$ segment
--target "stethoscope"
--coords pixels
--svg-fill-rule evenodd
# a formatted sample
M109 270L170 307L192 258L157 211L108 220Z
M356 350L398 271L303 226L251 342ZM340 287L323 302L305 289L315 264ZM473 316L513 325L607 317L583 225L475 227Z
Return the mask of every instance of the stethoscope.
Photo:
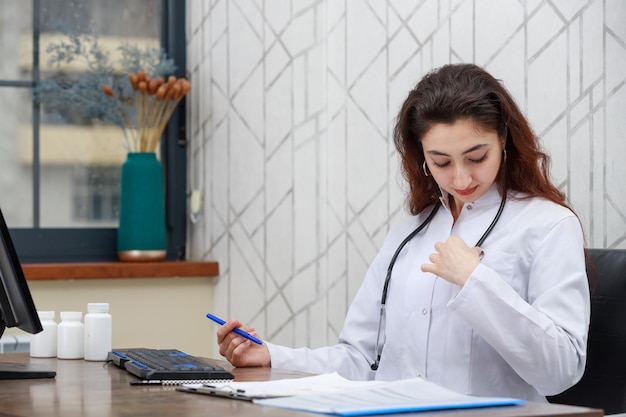
M441 206L441 202L438 202L424 221L401 242L392 257L388 266L382 293L380 312L375 350L375 362L371 364L371 369L376 372L380 362L381 354L379 353L380 347L380 339L383 316L386 308L387 294L388 289L392 273L393 267L399 254L406 244L430 223ZM500 218L506 201L506 193L504 193L500 205L496 214L491 223L478 241L475 246L480 247L488 236ZM484 256L484 252L481 252L480 259Z

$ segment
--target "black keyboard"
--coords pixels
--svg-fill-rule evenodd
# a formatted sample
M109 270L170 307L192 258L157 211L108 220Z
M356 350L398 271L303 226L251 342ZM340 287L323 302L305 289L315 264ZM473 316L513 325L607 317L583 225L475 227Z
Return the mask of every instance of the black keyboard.
M184 383L226 380L234 379L233 375L218 365L210 364L202 359L198 358L175 349L130 349L126 350L114 350L108 354L108 359L121 368L144 380L151 381L159 381L163 383Z

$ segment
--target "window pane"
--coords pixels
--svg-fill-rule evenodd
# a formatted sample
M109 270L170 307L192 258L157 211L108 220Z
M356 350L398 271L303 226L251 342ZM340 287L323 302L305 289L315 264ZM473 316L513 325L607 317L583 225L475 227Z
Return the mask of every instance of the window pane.
M0 79L20 80L25 74L30 81L29 69L32 68L32 0L15 1L13 0L0 0L0 41L2 45L2 60L0 60Z
M89 88L89 84L83 83L86 75L94 75L90 68L104 61L97 61L94 55L80 54L69 63L62 60L51 61L64 42L70 42L67 33L91 35L80 39L81 50L88 51L96 44L92 35L97 34L98 51L108 55L108 62L116 68L116 77L127 77L127 73L119 68L122 45L138 47L140 51L159 47L160 13L160 0L118 0L114 2L95 0L47 0L41 2L41 27L40 50L41 80L59 80L69 86L81 81L80 87L71 98L64 94L59 94L67 103L48 97L41 100L40 154L41 176L41 227L117 227L120 170L128 149L122 128L113 121L103 119L115 112L114 101L108 99L100 89ZM103 106L93 104L103 100Z
M14 227L32 227L33 222L32 207L33 202L32 171L32 144L33 132L32 125L31 88L18 88L6 87L0 89L0 140L0 166L2 170L0 177L0 206L8 224Z
M71 113L61 115L45 111L45 100L42 104L42 121L40 129L41 215L41 227L117 227L120 172L126 153L121 129L115 126L85 121ZM105 197L101 202L100 212L109 213L105 216L93 215L93 199Z

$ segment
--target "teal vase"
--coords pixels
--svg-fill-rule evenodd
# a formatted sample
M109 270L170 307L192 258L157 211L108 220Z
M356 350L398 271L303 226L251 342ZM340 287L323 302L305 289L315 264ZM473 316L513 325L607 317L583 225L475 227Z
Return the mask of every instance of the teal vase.
M128 153L127 158L122 167L119 215L118 242L118 258L123 261L152 261L165 259L166 253L166 238L165 207L163 185L163 174L161 164L153 152Z

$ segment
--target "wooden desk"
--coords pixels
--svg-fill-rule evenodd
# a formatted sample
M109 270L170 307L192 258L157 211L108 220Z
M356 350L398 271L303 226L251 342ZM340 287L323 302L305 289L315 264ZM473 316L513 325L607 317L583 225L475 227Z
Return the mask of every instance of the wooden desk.
M130 386L128 382L136 378L112 364L79 360L31 359L27 353L0 354L0 361L42 363L55 370L57 374L55 379L0 380L0 416L82 416L89 417L112 416L174 416L178 417L195 416L266 416L279 417L316 416L312 414L256 405L249 402L178 392L171 386ZM397 414L398 417L405 417L412 415L425 417L546 416L599 417L603 415L601 410L550 404L528 403L522 406L514 406L479 409ZM210 360L232 371L238 380L263 380L300 377L302 373L266 368L248 368L234 369L224 361Z

